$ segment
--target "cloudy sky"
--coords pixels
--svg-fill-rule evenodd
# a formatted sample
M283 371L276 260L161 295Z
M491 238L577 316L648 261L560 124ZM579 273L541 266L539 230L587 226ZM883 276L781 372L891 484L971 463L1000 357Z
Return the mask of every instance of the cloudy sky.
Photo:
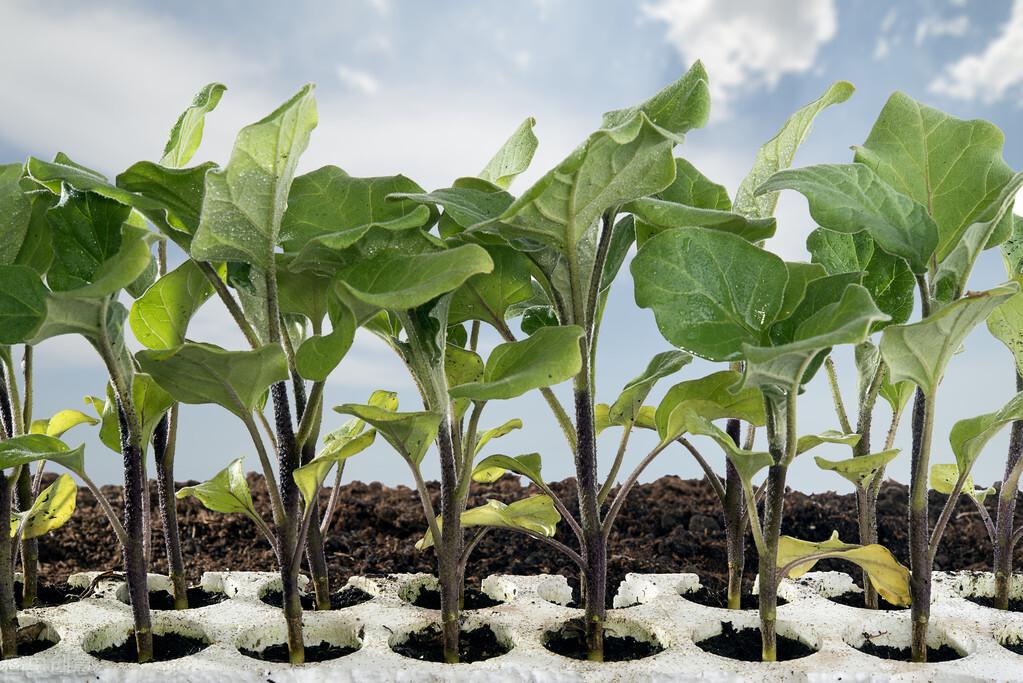
M407 174L429 189L446 186L458 176L475 174L522 118L535 115L541 144L531 172L516 185L520 191L599 125L601 111L636 103L680 75L696 58L705 61L715 102L710 125L692 134L680 153L734 192L757 150L795 108L817 97L835 79L851 80L858 88L851 101L824 112L796 164L849 161L849 145L861 143L889 93L898 89L959 116L991 119L1006 132L1005 158L1013 168L1023 167L1023 0L846 0L650 0L636 3L589 0L402 2L395 0L300 1L259 4L239 1L218 3L96 2L0 3L1 60L6 66L0 90L0 158L10 161L62 152L113 175L138 159L158 159L170 125L202 84L220 80L230 88L210 120L198 160L225 161L238 128L263 116L307 81L317 82L320 122L302 165L306 171L331 162L358 176ZM935 460L951 460L946 434L953 421L997 408L1014 393L1009 355L982 331L972 336L944 382ZM605 402L657 352L666 349L649 312L635 309L627 276L613 290L599 358L599 391ZM104 378L91 348L71 338L57 338L40 346L36 404L38 417L81 404L83 394L101 394ZM240 454L257 466L235 417L213 408L186 406L179 443L178 478L206 478ZM398 390L407 409L417 404L414 388L389 350L365 335L328 385L328 405L362 400L376 387ZM542 401L525 397L493 408L487 423L520 415L527 428L500 443L506 453L541 451L549 480L570 475L572 462ZM803 241L812 227L801 198L786 195L779 206L779 233L770 246L788 259L806 258ZM384 446L375 446L348 466L352 478L408 484L403 463ZM800 427L803 433L837 426L823 381L817 380L804 399ZM211 304L200 313L189 336L243 349L222 310ZM105 483L119 480L119 458L81 430L73 439L86 438L93 477ZM841 480L799 461L790 481L803 490L845 489ZM681 453L667 452L646 475L698 476L697 468ZM996 479L1004 461L1004 439L991 446L976 470L980 483ZM998 256L987 253L972 285L977 289L1003 280ZM847 399L855 397L850 353L839 353ZM701 376L709 366L694 363L678 379ZM636 463L649 443L638 439L629 460ZM905 481L908 453L891 470ZM601 443L605 463L615 444Z

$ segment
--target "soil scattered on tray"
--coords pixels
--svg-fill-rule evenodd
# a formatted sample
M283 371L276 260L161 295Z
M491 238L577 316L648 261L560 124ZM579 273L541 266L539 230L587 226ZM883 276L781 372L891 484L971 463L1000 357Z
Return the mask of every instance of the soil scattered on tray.
M474 610L490 608L502 604L502 602L494 599L482 591L472 587L466 587L463 593L463 610ZM440 590L424 586L420 588L418 594L410 604L426 609L441 610L441 599Z
M173 660L196 654L208 647L209 643L204 640L176 633L171 632L163 634L153 634L154 662L160 662ZM94 657L107 661L122 663L138 663L138 658L134 631L130 631L124 643L89 653Z
M857 608L866 609L864 599L864 593L859 591L849 591L838 595L828 597L827 599L834 603ZM910 608L907 606L895 605L889 602L882 597L878 596L878 610L885 611L901 611Z
M331 593L331 610L336 610L354 606L374 599L371 594L355 586L346 585L339 590ZM265 604L280 608L284 607L282 594L279 590L266 593L261 599ZM316 602L315 595L310 593L302 593L301 600L303 610L316 611Z
M484 625L470 631L462 630L459 641L459 655L460 663L470 663L490 659L504 654L510 651L510 647L500 642L496 635L489 625ZM392 645L393 651L403 656L423 661L444 663L442 631L437 624L432 624L426 628L410 633L405 641Z
M618 516L609 544L609 595L613 593L628 572L664 573L695 572L710 594L723 594L726 588L724 532L719 503L710 485L704 480L685 480L670 476L636 486ZM434 553L413 548L425 529L422 509L414 489L356 482L342 486L336 517L324 540L333 589L343 588L350 576L436 571ZM272 550L252 523L241 515L209 512L193 498L176 501L188 580L198 582L203 571L230 570L276 571L277 563ZM57 585L75 571L122 569L121 553L92 494L83 487L79 493L76 512L66 524L39 539L42 577ZM479 587L482 579L492 573L509 574L559 573L574 579L579 574L572 562L536 540L500 531L487 534L469 560L465 587ZM791 490L786 499L782 533L808 540L826 540L834 529L850 543L857 538L854 496L829 492L810 495ZM980 517L964 497L953 514L934 561L937 570L990 569L992 550ZM879 541L907 565L907 487L890 481L882 486L878 502ZM507 503L536 492L511 476L490 484L472 484L469 506L479 505L491 498ZM154 516L152 572L167 573L166 554L158 515ZM255 508L270 519L270 501L260 476L248 475ZM571 511L577 508L573 479L550 484ZM756 570L756 552L747 535L744 594L749 592ZM860 572L847 563L831 560L819 562L816 569L845 571L857 578ZM116 511L123 506L120 486L104 486L102 490ZM946 497L932 490L929 502L933 523ZM566 524L560 524L556 538L574 548L576 542ZM427 485L438 508L439 485ZM1017 507L1017 525L1023 524L1023 504ZM321 492L321 510L331 491ZM987 497L992 507L998 496Z
M682 598L707 607L727 608L727 590L720 590L712 591L705 586L701 586L697 591L680 593ZM745 591L740 598L740 609L747 610L759 610L759 596ZM776 596L776 606L786 605L788 601L781 596Z
M868 639L861 645L855 649L859 651L882 659L906 662L911 661L911 649L907 647L895 647L875 644ZM963 655L948 645L942 645L937 648L927 647L927 663L933 663L947 662L961 659Z
M317 663L337 659L351 654L357 651L356 647L334 645L325 641L315 645L305 645L304 649L305 655L305 663ZM239 647L239 652L248 657L274 663L289 663L290 659L287 642L270 646L261 650L253 650Z
M564 624L557 631L548 631L544 636L544 645L546 649L560 655L579 660L587 660L588 650L586 646L584 625L582 619L572 619ZM638 660L657 654L665 649L660 644L637 639L631 636L617 636L605 631L604 638L604 662L617 662Z
M743 628L736 631L731 622L722 622L722 632L715 636L696 642L697 646L706 651L719 656L741 661L752 662L762 662L762 646L761 633L758 627ZM815 650L800 640L777 634L776 650L777 662L788 661L805 657L814 654Z

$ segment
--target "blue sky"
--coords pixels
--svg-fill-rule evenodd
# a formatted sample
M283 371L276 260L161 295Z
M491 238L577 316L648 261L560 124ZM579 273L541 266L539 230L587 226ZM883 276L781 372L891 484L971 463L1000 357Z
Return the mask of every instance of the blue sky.
M157 159L170 125L198 88L217 79L230 88L210 120L199 158L224 162L238 128L261 117L305 82L316 81L321 121L301 165L305 171L332 162L354 175L407 174L429 189L446 186L458 176L475 174L522 118L535 115L541 143L532 170L512 188L521 191L599 125L601 112L638 102L681 74L695 58L706 62L715 99L710 125L693 133L679 153L734 192L757 150L795 108L815 98L835 79L849 79L859 90L849 102L824 112L796 164L848 161L850 145L862 142L886 98L896 88L959 116L989 118L1006 132L1005 158L1013 168L1023 168L1023 0L906 0L901 2L812 0L651 0L640 2L565 0L446 2L351 0L342 2L222 3L90 2L2 3L0 23L8 28L0 53L5 68L0 91L0 158L9 161L60 151L113 175L138 159ZM940 422L935 461L951 460L946 434L953 421L997 408L1014 393L1009 355L982 330L971 337L947 377L937 410ZM636 309L627 275L612 292L599 359L599 397L607 402L656 352L667 349L648 311ZM236 419L216 408L185 406L179 443L178 478L204 478L242 454L252 469L257 465ZM101 394L104 377L89 346L68 337L47 341L38 349L37 416L80 405L83 394ZM361 337L328 386L327 405L363 400L377 386L399 391L405 408L417 405L414 388L390 351L367 335ZM487 424L519 415L527 427L499 444L507 453L541 451L550 480L570 475L572 462L542 401L525 397L489 409ZM778 235L770 246L788 259L805 259L804 239L813 227L800 197L782 197ZM403 463L380 444L350 463L349 477L395 484L410 482ZM190 337L243 349L222 309L210 303L190 329ZM801 431L807 433L837 426L821 377L802 400ZM87 440L89 465L97 482L119 481L120 459L83 431L68 436ZM796 464L791 483L804 490L845 489L844 482L805 461ZM668 473L698 477L697 468L681 453L667 452L648 470L647 479ZM981 483L998 477L1006 446L1003 438L989 447L975 471ZM988 253L971 285L977 289L1003 280L999 257ZM851 353L838 352L848 401L855 395ZM703 363L686 368L678 379L698 377L710 369ZM895 477L905 481L908 453L891 468ZM635 440L630 462L639 461L648 442ZM604 463L613 456L611 436L601 444ZM908 448L908 427L899 442Z

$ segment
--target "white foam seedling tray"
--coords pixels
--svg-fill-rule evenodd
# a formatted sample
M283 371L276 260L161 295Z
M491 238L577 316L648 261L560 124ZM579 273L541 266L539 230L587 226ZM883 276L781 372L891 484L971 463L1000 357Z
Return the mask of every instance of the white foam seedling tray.
M686 680L843 681L972 681L1023 680L1023 658L998 644L1023 640L1023 614L1001 612L976 605L962 596L992 594L991 574L975 573L935 574L931 629L931 645L949 644L967 656L954 662L920 665L881 660L855 650L867 633L876 644L904 646L909 642L909 610L872 612L833 603L824 596L844 593L854 585L848 574L811 573L797 581L784 581L779 594L790 602L778 608L778 633L799 639L817 650L812 656L781 663L745 663L719 657L701 650L695 642L720 633L722 620L739 628L758 624L755 611L738 612L701 606L681 596L700 587L696 574L628 575L615 598L615 605L638 604L609 612L607 627L612 633L656 640L666 649L653 657L631 662L596 664L565 658L547 651L542 643L545 632L582 613L550 601L567 602L571 592L563 576L490 576L482 589L502 605L466 613L465 628L487 623L512 650L502 656L472 664L447 665L411 660L393 652L390 646L437 619L437 612L412 606L404 599L433 579L424 575L396 575L385 578L354 578L349 582L375 596L371 601L338 611L304 614L307 644L326 642L360 647L354 654L327 662L294 666L267 663L239 654L238 646L256 649L284 641L285 627L280 611L259 600L267 591L280 589L279 579L272 573L208 572L201 579L204 589L224 592L230 598L216 605L182 611L153 611L155 632L175 631L206 638L212 645L190 657L144 665L107 663L86 652L123 642L132 624L130 608L117 597L125 593L123 583L103 581L93 597L63 606L25 610L20 615L21 625L41 620L49 624L43 636L60 642L36 655L0 662L0 680L7 681L228 681L531 681L682 681ZM169 588L166 577L151 575L150 589ZM72 584L87 585L96 574L73 575ZM1015 595L1023 594L1023 575L1013 585Z

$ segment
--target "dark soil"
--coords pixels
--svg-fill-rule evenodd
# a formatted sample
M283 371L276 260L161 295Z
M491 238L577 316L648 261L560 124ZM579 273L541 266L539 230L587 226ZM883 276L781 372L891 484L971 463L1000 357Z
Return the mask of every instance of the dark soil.
M617 519L610 541L608 590L612 593L628 572L695 572L711 594L724 592L726 583L724 534L719 503L707 481L666 477L636 486ZM413 548L425 525L415 489L354 482L343 486L334 524L326 536L325 546L333 587L340 589L351 575L377 575L398 572L435 572L435 554ZM275 570L276 558L253 524L241 515L227 515L206 510L195 499L177 500L182 547L189 579L197 582L204 570ZM39 539L42 575L51 583L64 582L70 573L85 570L121 570L120 550L90 491L81 488L75 515L63 526ZM484 537L467 565L466 587L477 587L488 574L558 573L575 578L575 565L540 542L508 532L493 532ZM826 540L835 529L844 541L857 539L854 496L830 493L812 495L792 491L787 495L782 533L808 540ZM935 557L936 570L990 569L992 551L982 521L968 500L961 500ZM879 493L879 540L907 565L907 488L899 483L886 482ZM479 505L489 498L510 502L535 492L507 476L493 484L472 486L469 505ZM156 515L153 542L153 572L167 572L163 535ZM249 474L255 507L270 519L269 500L260 476ZM577 507L572 479L550 485L572 511ZM747 536L745 593L749 591L756 569L755 547ZM847 563L832 560L819 562L816 569L845 571L857 576L860 572ZM106 486L102 489L116 511L122 509L121 487ZM946 496L932 492L930 502L932 520L936 520ZM561 524L557 538L572 547L577 544L566 524ZM437 484L427 485L439 508ZM1017 506L1017 524L1023 524L1023 505ZM321 505L325 506L330 489L322 492Z
M502 604L502 602L494 599L480 590L468 586L463 592L463 610L474 610L490 608ZM435 610L441 610L441 598L439 589L422 587L412 604L418 607Z
M907 662L911 661L911 651L909 647L897 647L877 645L866 639L861 646L856 648L861 652L883 659ZM964 656L948 645L943 645L938 648L927 647L927 663L933 663L947 662L960 659Z
M17 647L18 657L25 657L33 655L46 650L57 644L56 641L52 641L45 638L41 637L42 631L46 626L38 622L35 624L19 627L17 634Z
M993 609L996 609L993 596L963 596L969 601L981 606ZM1009 599L1008 606L1008 611L1013 612L1023 612L1023 598Z
M850 591L839 595L828 597L830 601L847 606L865 609L864 596L863 592ZM883 598L879 596L878 601L878 609L884 611L898 611L908 609L908 606L893 605Z
M544 646L554 653L577 660L586 660L588 655L582 619L574 619L567 622L559 630L547 632L544 637ZM630 636L620 637L605 633L604 640L604 662L632 661L645 658L661 652L664 648L659 644L638 640Z
M175 633L153 634L154 661L159 662L177 659L195 654L208 647L209 643L203 640ZM138 659L134 632L130 632L127 639L122 644L91 653L94 657L107 661L123 663L137 663Z
M470 631L462 630L459 641L459 655L460 663L470 663L490 659L506 653L511 649L500 642L490 626L484 625ZM440 627L435 623L423 629L410 633L406 640L393 646L392 650L403 656L423 661L444 663L442 635Z
M719 656L741 661L754 662L762 662L762 644L760 628L744 628L736 631L731 622L722 622L722 633L707 639L696 642L697 646L706 651ZM803 658L812 654L816 651L801 641L777 634L777 662L786 661Z
M199 587L189 587L187 591L189 609L199 608L220 603L227 599L226 595L218 591L207 591ZM173 594L165 590L151 590L149 594L150 608L154 610L175 610Z
M36 597L33 607L47 607L58 606L79 600L82 589L73 587L64 582L56 584L49 584L40 582L37 586ZM23 597L23 585L21 581L15 581L15 597L17 604L21 605Z
M359 648L334 645L327 642L321 642L316 645L305 645L305 663L315 663L337 659L355 653ZM239 648L239 652L247 657L275 663L286 663L290 661L289 652L287 643L270 646L262 650L254 650Z
M1023 655L1023 642L1006 643L1004 642L1000 644L1005 648L1019 655Z
M727 608L727 589L711 591L705 586L701 586L697 591L681 593L682 598L704 606L720 608ZM759 596L745 591L740 598L740 608L744 610L754 610L759 609ZM778 595L776 599L777 606L785 605L789 602Z
M373 599L372 595L355 586L347 585L331 594L331 610L337 610L360 604ZM265 594L261 599L266 604L279 608L283 608L283 599L281 591L273 591ZM303 610L316 610L315 594L303 593L301 599Z

